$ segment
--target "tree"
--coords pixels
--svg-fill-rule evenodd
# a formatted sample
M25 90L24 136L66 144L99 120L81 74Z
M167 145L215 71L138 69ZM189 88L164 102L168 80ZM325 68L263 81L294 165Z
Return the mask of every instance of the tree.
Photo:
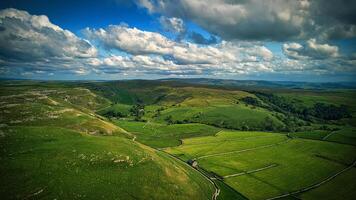
M260 106L262 105L260 101L258 99L251 97L248 96L243 98L240 100L247 104L255 106Z
M173 124L173 120L171 115L169 115L164 119L167 123L167 124L171 125L169 124Z
M267 116L264 121L264 126L265 130L270 131L274 131L275 129L273 120L269 117Z
M141 121L142 117L145 113L144 109L144 105L140 104L135 104L137 105L132 106L130 110L131 115L134 116L134 120L137 121Z

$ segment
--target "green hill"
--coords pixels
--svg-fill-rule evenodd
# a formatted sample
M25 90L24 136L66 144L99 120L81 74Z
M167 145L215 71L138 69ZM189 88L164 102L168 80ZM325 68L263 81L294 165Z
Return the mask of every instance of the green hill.
M57 89L53 84L50 89L38 86L2 85L1 90L0 146L1 152L1 164L0 168L2 180L7 180L0 183L0 196L5 199L138 199L211 199L215 189L207 179L184 163L172 158L167 154L143 145L132 140L131 134L94 113L96 109L106 107L109 101L102 97L98 97L86 89L77 88L69 89L59 85Z

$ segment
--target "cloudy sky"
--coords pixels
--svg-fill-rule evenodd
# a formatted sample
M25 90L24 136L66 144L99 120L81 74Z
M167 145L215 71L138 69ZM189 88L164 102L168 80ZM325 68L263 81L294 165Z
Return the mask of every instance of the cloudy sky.
M137 78L148 79L178 77L186 78L193 77L266 80L317 81L355 81L356 73L356 1L350 0L181 0L174 1L166 0L102 0L98 1L32 0L1 0L0 5L0 78L57 79L128 79Z

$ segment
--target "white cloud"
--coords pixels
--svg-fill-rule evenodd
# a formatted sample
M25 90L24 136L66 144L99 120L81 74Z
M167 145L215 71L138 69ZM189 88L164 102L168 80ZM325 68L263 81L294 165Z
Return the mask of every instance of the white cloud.
M84 31L88 38L97 40L108 49L115 49L130 53L134 55L146 55L153 54L165 56L169 56L177 64L212 64L219 65L223 63L232 63L244 61L244 57L252 56L259 57L264 60L270 60L273 56L272 52L265 47L256 45L242 46L235 42L228 42L222 41L221 43L212 45L203 45L203 46L183 41L181 42L173 41L158 33L150 32L124 26L111 25L105 29L94 30L88 28Z
M186 30L183 20L179 18L174 18L176 17L169 18L162 16L161 16L159 20L161 24L165 31L168 31L180 34L184 34Z
M337 46L333 46L328 44L318 44L316 41L316 39L311 39L307 41L307 46L311 51L312 52L314 57L324 58L325 57L335 57L339 56L339 50Z
M312 38L314 39L309 39L304 46L298 43L289 43L283 44L283 52L289 57L295 59L322 59L335 58L339 56L339 49L337 46L333 46L328 44L323 44L317 43L316 39Z
M124 51L128 52L132 54L147 54L151 53L162 54L167 54L175 44L174 42L170 40L158 33L143 31L136 28L129 28L125 26L119 25L111 25L105 29L100 28L98 30L86 28L84 31L84 33L88 38L100 41L107 49L120 49Z
M303 46L301 44L297 43L284 43L282 47L284 54L291 58L296 59L304 59L308 57L299 54L300 51L303 50Z
M3 29L0 33L1 54L5 54L7 59L15 58L22 59L29 59L44 60L54 58L72 58L76 57L83 58L92 57L96 56L97 50L87 41L77 37L71 32L51 23L46 15L30 15L28 12L14 9L6 9L0 11L0 25Z
M8 73L27 74L31 72L37 72L34 74L41 74L57 72L61 72L79 74L85 74L85 71L89 71L85 66L86 59L97 57L97 50L89 41L79 38L71 32L63 29L49 21L48 17L43 15L32 15L25 11L13 9L0 10L0 53L1 67L5 66L9 69Z

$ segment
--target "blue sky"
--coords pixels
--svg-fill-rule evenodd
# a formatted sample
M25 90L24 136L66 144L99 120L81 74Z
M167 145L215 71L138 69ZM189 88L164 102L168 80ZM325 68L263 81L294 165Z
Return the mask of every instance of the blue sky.
M234 2L221 0L193 1L140 0L128 1L123 0L79 1L40 0L24 1L13 0L0 2L0 73L1 78L59 79L126 79L139 78L148 79L178 77L184 78L195 77L220 78L307 81L354 81L356 69L356 4L346 1L335 4L330 4L321 0L279 1L266 0L262 3L254 0L238 1Z

